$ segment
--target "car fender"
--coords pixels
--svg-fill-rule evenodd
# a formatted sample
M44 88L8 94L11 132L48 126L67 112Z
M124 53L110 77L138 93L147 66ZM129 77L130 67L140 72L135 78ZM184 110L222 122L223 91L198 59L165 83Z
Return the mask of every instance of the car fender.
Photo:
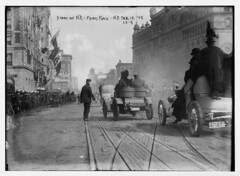
M123 104L123 102L122 98L115 98L115 99L118 105L119 104Z

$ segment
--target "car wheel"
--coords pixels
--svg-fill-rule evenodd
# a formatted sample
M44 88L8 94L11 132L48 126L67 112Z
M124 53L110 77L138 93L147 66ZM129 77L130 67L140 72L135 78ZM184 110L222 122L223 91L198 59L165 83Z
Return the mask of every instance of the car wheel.
M147 118L150 120L153 118L153 109L152 104L147 104L146 113Z
M105 101L103 101L103 114L104 118L107 118L107 107Z
M113 116L115 121L118 121L119 117L119 107L115 99L113 102Z
M203 124L203 113L201 108L198 102L197 101L194 101L190 102L188 110L188 119L190 131L191 135L195 137L199 137L202 130Z
M164 104L162 100L159 100L158 107L158 116L160 124L161 125L165 125L166 121L166 109Z

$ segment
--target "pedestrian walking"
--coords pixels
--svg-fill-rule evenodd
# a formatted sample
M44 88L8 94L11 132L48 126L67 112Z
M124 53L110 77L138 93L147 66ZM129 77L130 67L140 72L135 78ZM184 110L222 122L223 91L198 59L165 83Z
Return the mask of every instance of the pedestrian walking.
M88 119L88 115L90 110L91 100L91 99L95 100L95 98L92 92L92 90L90 86L91 79L88 79L87 78L86 83L82 88L80 96L80 103L83 103L84 104L84 108L83 117L86 122Z

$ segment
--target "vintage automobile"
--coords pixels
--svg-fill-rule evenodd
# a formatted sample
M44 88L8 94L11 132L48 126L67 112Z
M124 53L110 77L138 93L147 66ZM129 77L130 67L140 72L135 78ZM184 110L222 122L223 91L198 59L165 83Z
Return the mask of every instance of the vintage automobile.
M113 98L114 94L114 86L112 85L104 85L101 87L100 102L101 106L103 106L103 100L107 101L111 99L112 96Z
M190 132L192 136L199 137L202 131L203 125L205 125L212 129L217 128L221 128L226 127L231 125L232 113L232 97L226 97L222 96L216 99L209 96L210 92L210 88L207 80L205 76L200 76L197 80L194 86L191 84L187 84L184 88L186 104L186 111L187 113L184 119L188 119L189 126ZM176 93L168 98L168 100L159 100L158 107L158 114L159 120L161 125L165 125L167 117L173 116L172 113L173 112L172 105L177 98ZM175 92L180 91L179 89ZM193 89L190 88L193 86Z
M119 120L119 114L131 114L132 116L136 116L136 113L140 111L146 111L146 115L148 119L152 119L153 117L153 112L152 101L151 97L148 97L147 94L146 89L143 87L135 88L128 86L121 88L117 96L113 89L109 87L109 90L111 90L111 93L107 93L103 94L102 99L103 114L106 119L108 112L112 112L113 114L114 120L117 121Z

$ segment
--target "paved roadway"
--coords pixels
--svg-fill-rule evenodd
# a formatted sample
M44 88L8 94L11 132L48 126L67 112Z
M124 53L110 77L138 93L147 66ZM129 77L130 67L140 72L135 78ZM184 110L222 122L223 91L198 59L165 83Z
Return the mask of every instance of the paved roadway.
M120 115L119 121L113 121L112 113L109 113L106 119L102 115L101 107L97 104L93 102L91 110L89 121L85 123L82 119L82 113L83 109L82 105L76 104L66 105L59 107L47 108L29 113L18 119L18 126L7 135L10 146L7 155L8 170L15 170L92 170L139 170L144 171L149 170L166 171L198 171L205 170L209 171L216 170L226 171L230 170L231 164L231 136L230 129L212 130L205 128L200 137L196 138L190 136L186 120L177 125L171 123L175 118L170 118L165 126L159 126L157 113L152 120L148 120L144 112L139 114L135 117L128 115Z

